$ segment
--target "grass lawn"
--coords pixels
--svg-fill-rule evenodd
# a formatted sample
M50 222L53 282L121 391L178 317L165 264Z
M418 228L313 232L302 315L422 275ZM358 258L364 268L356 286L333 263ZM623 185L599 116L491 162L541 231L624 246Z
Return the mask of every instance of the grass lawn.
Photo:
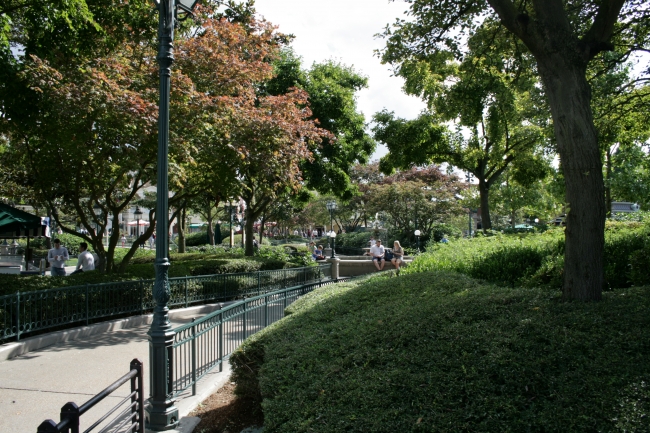
M378 276L361 281L322 287L289 307L290 316L248 339L231 357L238 394L261 395L265 432L525 432L650 432L650 286L606 292L600 303L562 302L557 291L499 287L446 271L419 273L396 278Z

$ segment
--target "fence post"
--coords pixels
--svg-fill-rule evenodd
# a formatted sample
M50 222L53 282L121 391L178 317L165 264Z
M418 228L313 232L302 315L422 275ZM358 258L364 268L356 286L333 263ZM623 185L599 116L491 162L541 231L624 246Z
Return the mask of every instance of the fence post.
M186 275L184 280L185 294L185 308L189 307L188 306L188 294L187 275Z
M37 429L37 433L59 433L59 430L57 429L57 425L53 420L49 419L40 424Z
M61 416L61 421L69 420L69 424L70 433L79 433L79 424L80 418L79 407L73 402L69 402L64 405L61 409L60 418Z
M192 321L193 324L191 330L192 328L191 356L192 380L192 396L196 395L196 331L195 318L193 318Z
M140 278L140 299L141 315L144 315L145 308L144 307L144 283L142 278Z
M86 310L86 325L89 325L89 284L87 283L85 287L85 292Z
M144 428L144 394L143 396L144 389L143 385L144 381L143 374L143 362L136 358L130 362L130 370L137 370L138 374L131 379L131 393L137 391L137 398L134 394L131 399L132 403L136 403L132 408L132 414L137 413L137 424L135 432L138 433L145 433Z
M17 294L16 307L16 329L17 341L21 340L20 339L20 293L18 290Z
M247 303L246 298L244 298L243 307L243 339L244 341L247 337Z
M261 292L261 272L262 271L258 270L258 296Z
M268 299L269 295L267 294L264 299L265 304L264 307L264 326L267 327L268 327L269 323L268 316Z
M220 313L219 332L219 349L218 347L219 355L218 353L219 359L219 372L223 372L223 323L224 325L223 318L223 312Z
M283 279L284 283L283 287L286 288L287 288L287 273L286 269L283 269Z

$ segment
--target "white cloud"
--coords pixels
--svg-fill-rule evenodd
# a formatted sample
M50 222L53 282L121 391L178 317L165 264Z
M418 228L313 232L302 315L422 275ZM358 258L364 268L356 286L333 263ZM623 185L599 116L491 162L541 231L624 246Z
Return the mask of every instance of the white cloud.
M293 45L295 52L303 58L305 66L331 59L355 68L359 72L369 78L369 88L360 92L358 98L358 106L368 122L373 114L385 108L404 118L414 118L426 105L418 98L407 96L401 90L403 83L402 79L392 76L388 65L382 65L373 51L384 47L384 40L374 36L383 31L386 24L394 22L398 17L403 18L406 4L402 2L388 2L388 0L331 0L327 2L318 2L311 0L256 0L255 5L258 14L279 27L279 31L296 35ZM381 146L372 158L377 159L386 153L386 149Z

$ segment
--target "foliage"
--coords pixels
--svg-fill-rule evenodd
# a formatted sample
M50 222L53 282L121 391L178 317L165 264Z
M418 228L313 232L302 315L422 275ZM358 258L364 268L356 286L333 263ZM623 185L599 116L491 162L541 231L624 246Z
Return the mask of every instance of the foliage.
M307 187L323 194L332 194L346 200L352 197L355 189L350 180L351 168L357 163L366 163L377 145L366 131L364 115L357 110L356 94L368 86L368 80L351 67L331 60L313 64L309 70L302 70L302 59L296 56L291 49L285 49L275 64L276 76L266 84L265 91L271 94L283 93L294 86L303 89L308 93L312 117L320 127L330 132L332 136L324 137L322 144L311 147L313 160L302 162L301 169Z
M380 164L382 171L389 173L395 168L405 168L426 163L448 163L477 177L481 201L482 221L485 229L491 228L489 193L492 187L500 183L502 174L509 169L519 184L526 186L546 176L548 163L544 156L542 146L545 140L545 124L548 120L547 110L543 106L530 63L532 56L522 54L522 48L504 36L505 29L497 30L486 21L468 40L468 53L457 62L450 60L442 61L443 54L423 59L402 59L396 67L397 73L405 79L405 89L407 93L421 97L427 101L429 110L414 120L399 119L385 110L375 115L375 138L387 144L390 153L382 158ZM455 131L443 124L449 121L458 123ZM521 72L516 74L512 69L518 66Z
M489 232L490 236L481 236L471 239L450 240L448 244L430 243L427 253L420 255L404 272L405 274L433 270L451 270L493 282L512 285L524 284L528 286L546 286L556 289L562 285L564 242L563 229L559 228L542 233L525 233L506 235L496 232ZM609 289L624 288L633 285L645 284L646 278L643 273L643 252L649 248L650 226L646 224L617 222L612 221L607 224L605 239L605 280Z
M226 250L213 247L215 251L208 253L170 254L170 260L169 277L178 277L234 273L251 272L313 265L312 261L304 264L301 259L281 254L253 257L244 257L242 249ZM0 295L12 294L18 291L24 291L43 290L51 288L93 284L116 281L125 281L155 278L155 251L139 249L123 274L112 274L108 276L99 272L87 272L67 276L63 278L52 278L48 276L23 276L7 274L0 274ZM124 255L126 250L119 249ZM282 247L277 250L283 251Z
M484 35L476 41L483 44L487 52L496 47L510 47L505 57L492 59L477 71L486 75L504 60L507 67L504 83L514 81L532 71L539 79L553 119L553 127L566 187L565 201L568 205L565 258L564 295L566 299L600 300L604 283L604 223L607 212L604 199L605 191L602 170L602 157L591 104L592 89L588 80L588 69L603 57L606 63L614 64L626 61L633 53L646 51L650 42L649 11L644 0L605 2L594 0L567 2L492 0L479 2L415 0L409 3L409 20L401 20L386 28L387 47L382 53L382 60L398 68L420 62L442 66L474 58L474 35ZM631 88L645 81L650 70L641 71ZM470 103L461 102L461 107L477 107L470 102L473 95L469 94ZM475 99L482 103L486 100L478 92ZM481 202L481 209L485 213L486 202ZM492 135L491 128L486 128L487 134ZM499 100L498 94L489 98ZM617 54L608 58L612 51Z
M644 287L606 293L602 303L562 303L557 295L538 289L514 289L494 287L459 274L441 271L413 274L395 279L380 278L323 287L297 301L288 310L289 316L246 340L231 357L238 393L261 397L265 432L398 431L435 432L452 431L645 431L650 399L647 383L650 377L650 367L644 360L649 354L650 320L646 312L650 305L650 288Z

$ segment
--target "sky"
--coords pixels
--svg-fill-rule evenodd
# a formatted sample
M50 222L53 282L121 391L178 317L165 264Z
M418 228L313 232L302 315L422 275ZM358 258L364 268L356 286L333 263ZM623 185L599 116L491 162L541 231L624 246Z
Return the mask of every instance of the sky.
M401 1L390 2L386 0L331 0L327 1L305 0L255 0L255 7L258 14L278 27L279 32L293 34L295 38L292 44L295 53L303 58L303 67L308 68L315 62L321 62L331 59L353 67L356 71L369 78L369 87L358 93L358 109L365 115L367 123L372 119L373 114L385 108L400 117L410 119L416 117L425 106L421 99L405 95L402 91L403 79L392 76L389 65L382 65L373 50L383 48L385 40L375 37L376 33L381 33L386 25L393 22L399 17L403 17L408 5ZM371 159L376 160L387 153L385 146L379 146Z

